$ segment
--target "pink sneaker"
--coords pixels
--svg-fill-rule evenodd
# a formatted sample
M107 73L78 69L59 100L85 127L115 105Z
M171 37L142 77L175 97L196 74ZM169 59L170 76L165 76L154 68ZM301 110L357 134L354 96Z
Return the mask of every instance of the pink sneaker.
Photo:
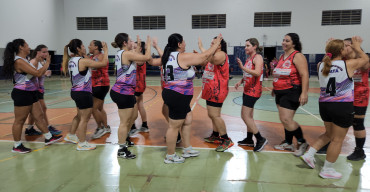
M311 168L314 169L315 167L315 158L311 156L306 153L307 154L305 154L299 157Z
M340 179L342 178L342 174L338 172L333 168L322 168L320 173L319 174L320 177L327 179Z

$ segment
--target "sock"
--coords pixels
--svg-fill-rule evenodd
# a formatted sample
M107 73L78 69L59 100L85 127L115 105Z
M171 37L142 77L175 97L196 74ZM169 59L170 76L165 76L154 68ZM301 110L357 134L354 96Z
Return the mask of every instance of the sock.
M247 140L252 140L253 134L252 132L247 132Z
M148 128L147 122L143 122L142 125L142 127L144 127Z
M27 125L29 126L25 129L29 130L34 127L32 126L34 125Z
M22 144L22 142L20 141L15 141L14 144L14 148L16 148Z
M301 127L299 126L294 132L293 130L294 134L295 138L296 136L297 141L301 143L305 143L306 142L304 138L303 137L303 133Z
M310 147L307 152L308 155L313 157L316 153L317 151L315 148L311 147Z
M135 124L133 124L131 128L131 130L136 129Z
M362 149L363 149L365 143L366 137L364 138L355 138L356 143L356 147Z
M53 135L49 132L45 133L44 132L44 137L49 140L52 136Z
M127 148L125 144L119 144L119 149Z
M218 137L219 136L219 132L217 132L213 131L212 134L214 136Z
M324 164L323 169L332 168L334 163L328 162L330 161L325 160L325 163Z
M257 140L262 140L263 138L260 133L261 132L257 132L257 133L253 135L255 136Z
M175 153L170 155L168 154L166 154L166 157L169 158L173 158L175 155Z
M221 138L226 140L229 139L228 135L226 134L222 135L221 134Z
M290 146L292 143L293 139L294 131L289 131L286 129L284 129L285 133L285 140Z

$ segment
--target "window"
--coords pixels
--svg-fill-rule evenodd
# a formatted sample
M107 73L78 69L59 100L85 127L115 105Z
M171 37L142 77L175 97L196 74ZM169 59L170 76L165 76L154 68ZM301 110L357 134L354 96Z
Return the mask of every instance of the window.
M321 25L323 26L330 25L359 25L361 24L361 20L362 10L360 9L357 9L353 10L327 10L322 12L322 21Z
M201 29L218 28L226 28L226 14L211 14L209 15L192 15L192 29Z
M134 30L151 30L164 29L166 28L165 17L166 16L133 16L133 26Z
M255 12L254 19L254 27L283 27L290 26L291 24L291 12Z
M77 24L77 30L108 30L108 26L107 17L78 17L76 18Z

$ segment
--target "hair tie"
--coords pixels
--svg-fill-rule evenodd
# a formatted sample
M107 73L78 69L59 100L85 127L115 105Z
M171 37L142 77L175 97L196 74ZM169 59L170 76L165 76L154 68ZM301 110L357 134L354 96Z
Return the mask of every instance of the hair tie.
M326 57L327 56L330 58L332 58L332 53L326 53Z

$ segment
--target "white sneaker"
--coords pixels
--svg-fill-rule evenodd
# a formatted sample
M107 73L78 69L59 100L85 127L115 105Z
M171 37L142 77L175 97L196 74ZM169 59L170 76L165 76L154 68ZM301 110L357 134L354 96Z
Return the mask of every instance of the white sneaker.
M107 133L105 128L103 127L99 128L101 127L98 127L95 132L93 136L92 135L92 139L96 139L100 138L106 133Z
M342 178L342 174L338 172L333 168L322 168L319 174L320 177L327 179L340 179Z
M185 158L177 156L176 152L174 155L168 155L167 153L165 160L164 158L164 163L168 164L175 163L183 163L185 162Z
M303 142L305 143L298 143L298 148L293 154L298 157L302 156L306 151L309 145L308 146L307 142Z
M274 146L274 149L281 150L285 150L294 151L294 147L293 144L290 144L290 145L285 141L284 140L281 144L277 145Z
M139 133L141 131L139 129L133 128L135 129L131 129L129 133L129 137L133 136Z
M79 151L89 150L93 150L96 149L96 145L88 143L87 141L83 142L79 142L77 145L76 149Z
M75 135L71 135L73 134L68 133L64 138L65 141L70 142L75 144L79 143L79 140L77 136Z
M138 130L141 132L149 132L149 128L147 127L142 127Z
M106 132L107 133L111 133L111 129L109 125L106 126L108 127L104 127L104 128Z
M314 157L309 155L308 154L307 152L306 154L305 154L299 157L311 168L314 169L315 167L315 163L316 161Z
M182 149L184 150L183 151L182 157L187 158L191 157L195 157L199 156L200 152L196 150L193 150L191 146L187 148Z

